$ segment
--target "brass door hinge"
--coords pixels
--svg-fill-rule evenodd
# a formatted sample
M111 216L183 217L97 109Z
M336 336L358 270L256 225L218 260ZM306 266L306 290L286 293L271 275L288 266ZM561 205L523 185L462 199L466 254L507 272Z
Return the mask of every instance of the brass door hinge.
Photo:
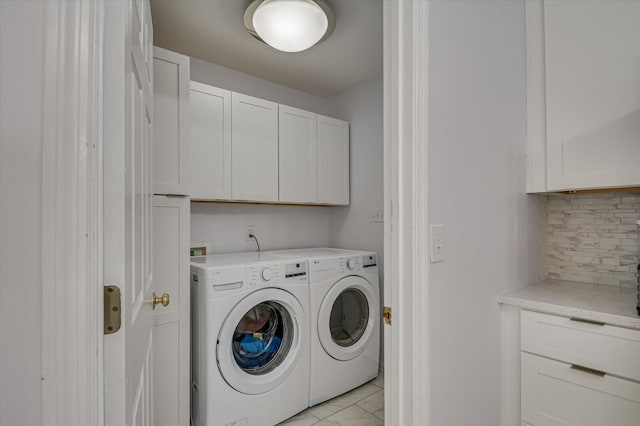
M384 306L383 309L383 316L385 324L390 325L391 325L392 321L392 314L391 307Z
M121 326L121 293L119 288L114 285L104 287L104 322L103 329L105 335L112 334L118 331Z

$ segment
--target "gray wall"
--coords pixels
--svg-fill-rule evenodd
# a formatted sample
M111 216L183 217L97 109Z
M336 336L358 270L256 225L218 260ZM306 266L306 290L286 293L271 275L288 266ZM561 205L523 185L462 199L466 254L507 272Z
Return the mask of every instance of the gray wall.
M526 167L525 21L524 1L435 1L430 3L429 148L429 198L431 223L446 225L446 261L432 265L430 276L430 322L418 326L429 327L431 410L431 425L500 425L500 311L496 299L499 294L538 280L544 273L545 202L543 198L525 195Z
M42 176L41 172L42 146L42 120L45 25L45 1L0 1L0 306L0 425L41 425L41 344L42 336L41 299L42 293L41 270L41 253L42 241L41 224Z
M255 205L203 203L191 203L191 241L196 242L212 242L212 253L226 253L250 251L256 250L256 245L254 241L245 241L245 225L254 225L254 232L259 241L262 250L314 247L325 247L329 245L329 207Z

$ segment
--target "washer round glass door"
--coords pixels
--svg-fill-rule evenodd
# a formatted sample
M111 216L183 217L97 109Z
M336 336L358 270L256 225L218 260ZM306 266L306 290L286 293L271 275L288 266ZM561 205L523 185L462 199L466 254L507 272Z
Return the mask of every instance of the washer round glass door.
M321 344L327 353L335 359L346 361L355 358L366 349L368 343L371 338L375 323L375 314L378 304L378 297L369 281L359 276L348 276L337 282L327 293L320 307L318 315L318 333Z
M304 309L296 298L288 292L280 289L269 288L253 292L239 302L231 311L221 327L216 350L219 369L225 381L236 390L248 394L260 394L275 388L284 381L296 365L300 357L303 337L300 331L305 327Z

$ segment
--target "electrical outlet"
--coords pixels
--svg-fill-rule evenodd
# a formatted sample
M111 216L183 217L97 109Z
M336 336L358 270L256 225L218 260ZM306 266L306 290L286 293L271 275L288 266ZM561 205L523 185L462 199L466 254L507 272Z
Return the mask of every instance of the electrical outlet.
M245 228L245 241L249 242L254 240L249 235L253 234L254 236L255 234L255 226L253 225L246 225Z
M444 225L431 225L430 229L431 237L431 263L443 262L445 259L445 229Z
M384 220L384 214L382 209L372 209L371 212L370 218L370 222L383 222Z

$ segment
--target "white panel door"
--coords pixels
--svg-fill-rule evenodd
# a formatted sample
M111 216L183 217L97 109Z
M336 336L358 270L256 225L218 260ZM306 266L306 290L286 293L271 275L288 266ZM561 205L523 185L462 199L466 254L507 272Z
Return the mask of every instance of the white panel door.
M640 47L640 1L600 0L590 1L554 0L544 2L544 28L546 75L546 99L548 190L577 189L640 185L640 73L639 69Z
M231 92L201 83L190 81L190 137L189 141L190 157L191 181L190 195L193 199L220 199L231 200Z
M186 197L153 196L153 266L154 286L159 294L168 293L171 298L170 306L155 310L153 355L154 409L154 426L189 426L190 409L190 293L189 270L190 200Z
M585 426L637 426L640 418L640 383L608 375L603 376L588 370L577 368L569 364L525 353L522 353L522 420L536 426L564 426L568 425Z
M317 199L318 203L337 204L345 205L349 203L349 123L341 120L318 115L317 128Z
M154 113L153 186L154 194L172 194L187 195L189 188L189 155L188 115L190 66L189 57L162 48L154 47Z
M283 105L279 105L279 201L288 202L315 203L317 198L317 114Z
M106 283L119 286L121 290L121 308L122 320L120 330L104 337L105 426L154 426L152 369L153 315L150 299L154 289L151 264L151 219L152 199L151 176L151 150L153 103L153 72L152 27L149 0L105 2L105 44L104 183L104 278Z
M278 104L268 101L232 92L232 199L237 200L264 201L278 201Z

